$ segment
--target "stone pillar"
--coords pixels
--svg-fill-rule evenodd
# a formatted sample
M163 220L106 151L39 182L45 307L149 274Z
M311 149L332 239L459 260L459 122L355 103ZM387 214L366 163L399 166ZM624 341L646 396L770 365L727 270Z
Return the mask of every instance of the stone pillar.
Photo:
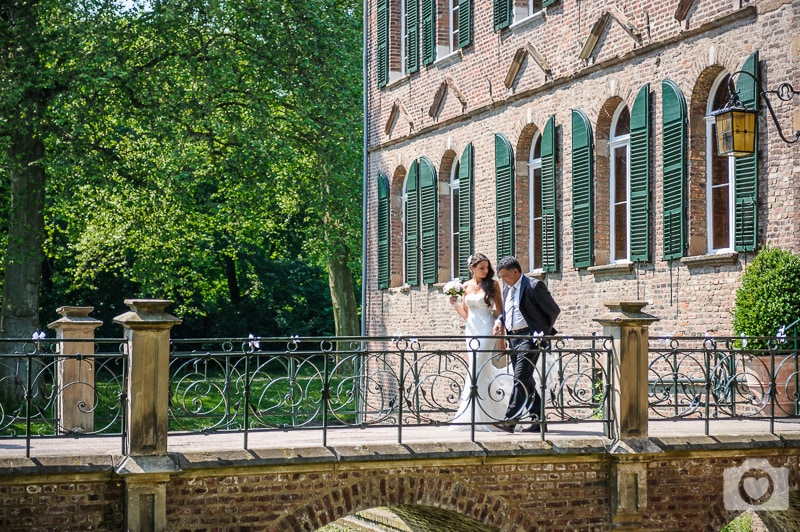
M614 347L612 358L611 376L613 384L611 393L612 423L606 435L614 439L643 438L648 437L648 356L649 324L659 319L642 312L645 302L606 302L608 311L594 320L603 325L603 335L613 337Z
M92 432L94 428L95 387L94 364L94 332L103 322L87 316L95 309L91 307L61 306L56 312L63 317L47 325L51 329L56 330L56 339L85 340L79 341L59 342L59 354L65 357L58 357L57 368L57 407L59 423L59 433L72 432Z
M165 455L167 450L169 375L170 329L175 325L180 324L181 320L165 312L165 308L172 302L164 300L129 299L124 302L132 310L114 318L114 322L123 325L127 342L127 352L129 361L127 394L128 398L127 421L128 454L137 456L156 455Z
M172 473L180 469L166 453L168 424L170 329L174 326L182 321L164 311L171 302L167 300L131 299L124 302L130 307L130 311L114 318L114 322L124 325L128 363L127 454L115 471L126 481L126 502L125 507L126 529L132 531L166 531L166 486Z

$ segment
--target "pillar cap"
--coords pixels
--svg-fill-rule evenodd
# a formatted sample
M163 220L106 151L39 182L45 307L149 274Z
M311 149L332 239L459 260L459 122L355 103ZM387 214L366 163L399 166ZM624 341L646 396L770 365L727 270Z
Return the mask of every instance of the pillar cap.
M56 312L63 317L48 324L48 328L53 329L60 329L66 326L91 326L94 328L101 326L104 322L88 316L94 309L94 307L88 306L63 306L58 308Z
M117 316L113 320L114 322L128 327L170 327L182 323L182 320L170 314L165 311L166 307L171 304L171 300L149 299L127 299L123 301L132 310Z
M647 302L639 301L623 301L619 302L605 302L604 305L608 308L607 312L592 320L605 325L613 326L623 324L646 325L661 319L641 311L647 304Z

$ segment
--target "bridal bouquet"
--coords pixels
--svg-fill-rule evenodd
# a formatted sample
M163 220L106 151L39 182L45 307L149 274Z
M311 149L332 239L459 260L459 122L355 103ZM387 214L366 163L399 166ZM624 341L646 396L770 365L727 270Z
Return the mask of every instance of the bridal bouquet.
M464 294L465 290L461 282L457 279L453 279L445 284L443 288L443 293L447 295L454 296L459 296Z

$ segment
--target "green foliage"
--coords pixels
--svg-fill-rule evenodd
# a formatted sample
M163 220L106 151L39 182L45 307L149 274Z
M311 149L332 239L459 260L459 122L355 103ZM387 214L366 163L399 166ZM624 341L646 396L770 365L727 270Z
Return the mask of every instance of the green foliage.
M768 246L760 250L752 263L747 266L743 274L741 287L737 290L733 315L733 329L736 334L744 334L748 336L773 336L781 326L789 324L800 317L800 257L792 252Z
M751 512L747 512L742 514L741 514L735 518L722 528L721 532L751 532L753 524L753 517Z
M123 311L124 298L149 297L173 300L170 311L185 320L183 330L202 334L319 334L333 332L332 306L324 267L344 263L358 284L361 218L361 2L354 0L310 0L300 4L286 0L191 0L127 3L102 1L41 0L26 4L25 19L14 13L18 2L0 9L0 66L0 192L6 192L11 139L17 132L30 130L43 145L44 155L29 158L46 172L45 259L40 307L42 323L49 323L57 306L82 304L96 307L95 316L106 321ZM0 230L7 226L5 207L0 208ZM21 111L35 105L38 115ZM13 44L24 35L25 48Z

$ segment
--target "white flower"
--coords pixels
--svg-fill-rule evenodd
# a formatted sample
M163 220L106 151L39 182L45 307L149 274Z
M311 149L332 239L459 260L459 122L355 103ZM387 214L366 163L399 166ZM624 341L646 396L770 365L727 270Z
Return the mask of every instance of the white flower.
M454 296L463 295L465 291L464 287L458 279L453 279L445 284L443 288L443 293L447 295Z
M45 339L46 335L45 332L41 331L35 331L32 336L32 339L36 340L40 340Z
M256 350L260 349L260 344L258 340L256 339L252 333L251 334L250 332L249 337L250 343L249 341L250 348Z

